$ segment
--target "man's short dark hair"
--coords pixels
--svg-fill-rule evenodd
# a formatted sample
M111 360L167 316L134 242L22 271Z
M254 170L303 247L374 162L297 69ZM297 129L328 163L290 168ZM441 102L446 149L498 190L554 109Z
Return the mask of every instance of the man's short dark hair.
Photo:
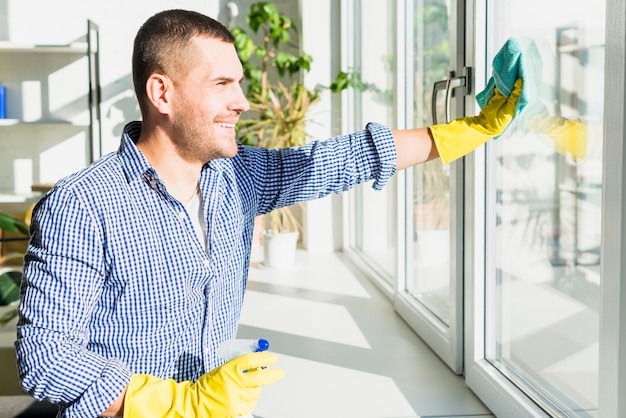
M232 34L224 25L209 17L194 11L176 9L159 12L148 19L140 28L135 38L132 61L132 74L135 91L142 114L145 115L147 103L146 90L146 83L151 74L158 72L169 75L177 71L186 71L191 57L186 52L192 38L198 36L217 39L229 43L234 43L234 38Z

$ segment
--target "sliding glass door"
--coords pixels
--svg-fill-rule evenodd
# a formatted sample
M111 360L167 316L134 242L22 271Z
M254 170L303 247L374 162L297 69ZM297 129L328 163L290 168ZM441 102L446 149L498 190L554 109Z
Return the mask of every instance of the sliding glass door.
M466 382L496 416L509 417L583 416L626 417L626 320L622 312L626 302L626 256L626 163L626 3L622 0L553 0L548 2L536 0L399 0L376 7L364 0L343 0L344 11L353 21L349 66L376 87L350 96L353 130L372 119L401 129L428 125L479 112L475 98L492 76L492 61L508 40L514 40L523 52L530 103L505 134L447 167L436 161L404 171L381 193L362 188L346 200L347 252L376 277L402 317L454 371L465 376Z
M406 170L405 204L405 274L399 282L395 302L396 310L455 372L461 373L463 366L463 315L462 308L463 286L463 260L462 249L463 227L463 164L462 160L446 165L436 160ZM465 48L463 33L465 14L463 1L416 0L407 3L407 26L410 30L407 59L412 65L406 72L411 75L408 88L413 94L407 98L408 120L412 127L424 127L463 115L465 100L471 96L469 73L464 54Z
M517 413L554 416L596 416L598 408L600 312L600 293L602 284L603 142L605 55L605 1L590 2L583 0L523 1L477 2L477 25L477 44L485 48L476 56L484 56L486 72L477 76L477 84L484 86L491 73L491 62L507 40L513 39L522 51L526 74L525 87L532 100L504 136L489 144L483 157L475 160L474 172L483 172L471 192L475 199L470 216L481 219L471 231L466 247L472 251L473 280L471 312L473 336L469 361L468 382L494 412L508 417L518 407Z
M463 370L463 254L463 161L443 166L440 161L433 161L398 174L382 193L374 191L368 186L358 188L348 201L349 224L347 252L365 266L394 302L395 309L432 349L458 374ZM354 67L368 87L365 91L357 92L353 108L357 127L372 119L399 128L422 127L463 115L466 102L472 99L471 89L462 87L470 81L463 36L465 21L464 2L453 0L420 0L387 2L383 8L378 3L360 0L346 2L353 7L348 14L354 17ZM433 92L436 83L458 88L449 91ZM388 29L370 30L374 27Z

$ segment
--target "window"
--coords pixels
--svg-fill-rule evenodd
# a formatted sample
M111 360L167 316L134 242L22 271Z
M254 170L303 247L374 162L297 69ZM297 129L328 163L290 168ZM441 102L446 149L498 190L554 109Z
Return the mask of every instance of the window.
M367 87L357 91L356 120L357 129L361 129L366 122L374 121L391 127L395 126L394 97L393 93L395 72L394 64L395 31L384 29L394 27L395 11L393 2L386 2L383 6L375 2L358 0L354 2L357 17L358 37L356 56L356 74ZM374 191L370 184L361 185L355 190L352 225L353 235L353 248L368 265L375 270L388 286L393 286L397 270L397 255L396 251L397 233L397 211L396 180L395 176L382 191Z
M514 37L523 45L529 77L526 87L538 97L500 138L489 143L485 167L486 176L485 263L484 277L475 277L476 281L484 280L484 305L475 308L484 310L484 359L503 377L531 400L534 405L551 416L591 416L598 410L601 261L602 175L603 109L605 37L605 3L553 1L548 4L536 0L522 3L514 1L486 2L487 47L486 60L490 64L494 56L510 37ZM581 138L586 138L586 151L582 144Z

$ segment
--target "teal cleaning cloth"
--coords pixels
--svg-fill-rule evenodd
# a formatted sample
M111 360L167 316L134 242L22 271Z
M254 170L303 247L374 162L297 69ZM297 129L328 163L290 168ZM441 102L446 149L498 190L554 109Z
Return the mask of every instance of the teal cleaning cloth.
M522 91L516 107L516 117L529 104L539 100L542 66L542 61L538 50L534 42L510 37L493 59L492 68L492 75L483 91L476 95L476 99L481 109L487 104L494 94L494 88L498 89L504 96L510 96L516 80L520 78L524 81Z

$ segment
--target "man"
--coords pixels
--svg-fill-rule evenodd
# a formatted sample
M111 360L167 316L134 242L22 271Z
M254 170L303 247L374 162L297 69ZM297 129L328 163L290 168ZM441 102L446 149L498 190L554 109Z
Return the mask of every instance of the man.
M222 364L215 350L224 341L234 338L243 302L255 216L285 205L345 190L358 183L374 179L374 187L381 188L395 171L445 154L445 161L457 158L504 130L513 116L521 84L510 98L497 94L479 116L425 129L396 131L371 123L364 131L311 144L298 149L270 150L243 146L237 143L234 129L241 113L249 109L241 87L243 72L229 31L215 20L191 11L171 10L156 14L145 22L136 36L133 57L133 79L143 121L129 123L125 128L120 148L82 171L60 181L38 204L34 211L25 268L16 345L21 386L28 394L60 405L62 417L126 416L137 417L181 416L222 417L240 416L252 412L263 386L281 379L283 371L270 367L277 358L271 353L251 353Z

